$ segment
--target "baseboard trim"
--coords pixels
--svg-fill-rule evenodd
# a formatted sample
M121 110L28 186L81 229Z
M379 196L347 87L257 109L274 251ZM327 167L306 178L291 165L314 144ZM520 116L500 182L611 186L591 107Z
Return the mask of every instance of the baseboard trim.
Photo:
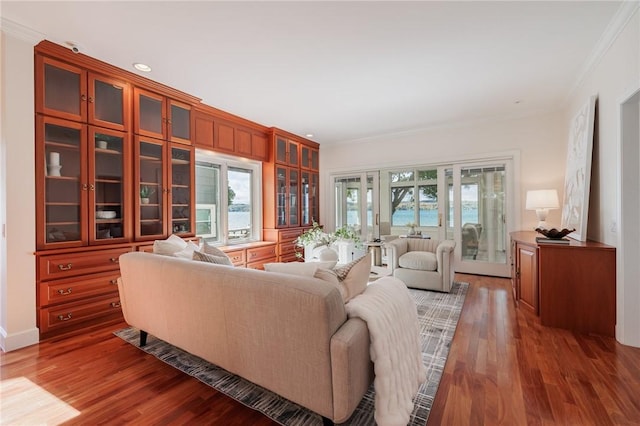
M0 327L0 349L5 352L8 352L39 343L39 329L35 327L31 329L22 331L18 333L8 334L4 328Z

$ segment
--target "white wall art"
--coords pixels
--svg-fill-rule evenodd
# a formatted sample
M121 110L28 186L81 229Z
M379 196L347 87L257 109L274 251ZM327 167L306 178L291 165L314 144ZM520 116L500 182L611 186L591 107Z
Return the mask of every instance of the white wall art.
M586 241L591 169L594 129L595 112L597 96L593 94L589 100L577 113L571 123L568 148L564 192L564 199L562 213L562 227L577 230L568 236L579 241Z

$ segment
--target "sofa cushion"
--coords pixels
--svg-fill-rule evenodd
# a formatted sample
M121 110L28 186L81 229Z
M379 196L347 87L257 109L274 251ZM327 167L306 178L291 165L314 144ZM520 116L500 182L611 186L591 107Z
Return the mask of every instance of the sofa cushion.
M192 259L196 261L200 261L217 264L227 266L233 266L233 264L228 264L229 258L225 256L217 256L197 251L192 252Z
M409 251L399 257L398 262L400 267L414 270L437 271L437 259L435 253L424 251Z
M214 256L223 258L220 264L224 264L228 265L233 266L233 263L226 253L214 246L209 244L205 241L200 251L203 253Z
M343 297L345 303L365 290L368 282L371 269L371 253L366 253L368 254L342 267L334 269L337 277L341 284L346 289L346 297Z
M321 262L290 262L282 263L276 262L274 263L268 263L264 264L265 271L272 272L282 273L305 276L313 277Z
M187 247L187 242L178 236L173 234L165 240L158 240L154 241L153 249L153 253L161 255L172 256L179 252Z

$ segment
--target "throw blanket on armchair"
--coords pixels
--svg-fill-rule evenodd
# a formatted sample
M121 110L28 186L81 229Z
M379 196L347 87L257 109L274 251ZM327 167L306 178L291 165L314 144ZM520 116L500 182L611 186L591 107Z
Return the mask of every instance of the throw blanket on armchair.
M423 364L416 304L402 281L393 277L384 277L369 285L365 291L347 303L345 307L349 317L359 317L367 323L371 340L370 354L374 365L375 377L374 382L375 392L375 420L379 426L405 426L409 421L413 406L413 400L421 383L426 379L426 370Z

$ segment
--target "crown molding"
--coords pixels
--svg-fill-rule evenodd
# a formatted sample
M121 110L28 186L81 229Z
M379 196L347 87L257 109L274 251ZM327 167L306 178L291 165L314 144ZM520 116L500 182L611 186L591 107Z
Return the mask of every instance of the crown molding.
M2 17L0 20L0 30L5 33L9 35L13 36L17 38L31 43L35 45L42 40L46 38L45 34L39 32L20 24Z
M573 86L567 96L567 100L581 86L585 79L593 70L612 46L619 35L623 31L630 20L637 11L640 6L640 1L634 0L632 1L624 1L618 9L606 28L602 35L594 47L591 53L584 63Z

